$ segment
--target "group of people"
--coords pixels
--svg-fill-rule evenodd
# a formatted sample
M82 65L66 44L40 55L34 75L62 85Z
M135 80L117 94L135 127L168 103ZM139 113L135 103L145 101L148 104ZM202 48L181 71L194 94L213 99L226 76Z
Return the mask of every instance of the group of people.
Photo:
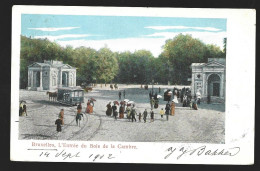
M121 95L122 95L121 91L119 91L118 96L119 96L119 100L121 100ZM125 99L126 92L125 94L125 90L123 90L123 96Z
M57 132L61 132L61 129L64 124L64 109L61 109L58 115L58 119L55 121L55 125L57 125ZM77 124L75 125L80 126L80 122L83 117L84 120L84 116L82 112L82 106L80 102L77 107L76 118L75 117L76 123ZM86 113L91 114L93 113L94 101L92 100L88 100L87 105L85 112Z

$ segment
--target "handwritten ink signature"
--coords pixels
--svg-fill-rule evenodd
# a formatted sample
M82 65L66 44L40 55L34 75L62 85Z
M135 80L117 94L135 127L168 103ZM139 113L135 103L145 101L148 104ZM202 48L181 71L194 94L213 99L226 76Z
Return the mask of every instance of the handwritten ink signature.
M173 153L177 153L177 160L181 158L183 156L187 154L189 154L191 156L193 155L200 156L204 154L204 155L213 156L233 156L237 155L240 151L240 147L234 147L226 149L217 149L211 150L206 148L208 147L204 145L194 149L190 149L183 147L177 150L177 148L171 147L167 148L167 155L163 158L165 159L169 158Z
M44 157L48 158L49 157L62 158L64 160L74 158L81 157L80 152L76 152L72 153L67 152L63 149L64 150L59 151L56 149L26 149L29 150L36 150L40 151L39 157ZM94 161L104 159L113 159L116 157L112 154L90 154L89 157L91 159Z

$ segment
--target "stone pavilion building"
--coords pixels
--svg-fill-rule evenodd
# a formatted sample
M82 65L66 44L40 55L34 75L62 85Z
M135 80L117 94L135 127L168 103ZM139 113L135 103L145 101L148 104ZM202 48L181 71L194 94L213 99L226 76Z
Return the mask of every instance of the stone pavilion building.
M44 60L44 62L42 63L36 62L28 66L28 90L51 90L55 89L59 87L75 87L76 85L76 68L71 66L67 64L63 64L63 62L61 61L52 61L54 60L48 61Z
M226 65L225 58L208 58L208 62L206 63L192 63L191 67L192 71L191 86L192 96L193 96L199 91L201 94L201 98L205 100L208 96L209 95L210 96L212 101L223 102L225 101L225 97L226 77Z

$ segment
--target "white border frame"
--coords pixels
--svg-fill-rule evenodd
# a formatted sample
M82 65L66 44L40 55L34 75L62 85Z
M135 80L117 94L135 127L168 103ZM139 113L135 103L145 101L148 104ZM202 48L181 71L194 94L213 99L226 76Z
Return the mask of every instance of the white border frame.
M168 163L191 164L254 164L254 143L255 85L255 52L256 14L255 10L249 9L219 9L179 8L152 8L108 7L92 7L60 6L13 6L12 17L12 60L11 83L11 140L10 159L14 161L31 161L70 162L94 162L89 156L91 154L103 154L108 155L111 153L116 158L110 159L104 158L95 162L146 163ZM18 140L18 126L19 122L14 122L19 120L18 112L19 100L20 43L21 25L21 14L55 14L78 15L94 15L127 16L181 17L198 18L227 18L227 41L226 74L226 97L225 128L226 132L225 139L225 144L178 143L154 143L130 142L139 148L135 150L103 149L67 149L72 155L75 151L80 150L80 157L68 158L64 161L62 158L53 156L45 157L39 157L39 151L30 151L26 150L31 147L32 140ZM217 149L231 152L233 147L239 147L240 151L235 156L221 155L207 155L203 154L198 156L199 149L190 156L190 152L184 155L179 159L177 158L181 153L182 146L186 149L194 149L206 145L204 153L209 150L213 152ZM86 144L98 144L102 146L104 144L112 145L123 144L130 144L125 142L85 142L69 141L69 143ZM166 159L163 158L170 152L166 150L172 147L176 148L176 151ZM50 140L44 141L34 140L39 142L56 144L61 141L54 141Z

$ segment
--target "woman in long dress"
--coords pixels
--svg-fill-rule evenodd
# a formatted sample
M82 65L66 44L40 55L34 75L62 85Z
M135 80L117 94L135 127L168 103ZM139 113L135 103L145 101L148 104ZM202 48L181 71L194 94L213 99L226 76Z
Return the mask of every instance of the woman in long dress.
M59 118L62 122L62 125L64 125L64 109L61 109L60 113L59 114Z
M91 111L90 112L91 105L90 104L90 100L88 100L86 109L86 113L90 113Z
M119 116L120 120L122 118L124 118L124 107L122 103L119 109Z
M172 100L171 107L171 115L174 115L175 113L175 104Z
M112 109L111 102L109 102L106 107L107 107L106 114L107 116L111 116L112 112Z

